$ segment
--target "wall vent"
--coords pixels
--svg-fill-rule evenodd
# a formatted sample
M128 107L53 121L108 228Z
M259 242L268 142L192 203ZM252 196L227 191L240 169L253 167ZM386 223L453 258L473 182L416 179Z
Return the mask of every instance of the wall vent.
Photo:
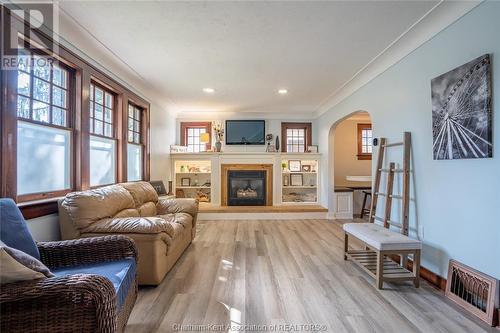
M445 295L450 299L480 319L492 326L495 326L498 320L498 313L497 311L498 303L499 281L496 279L454 260L450 260Z

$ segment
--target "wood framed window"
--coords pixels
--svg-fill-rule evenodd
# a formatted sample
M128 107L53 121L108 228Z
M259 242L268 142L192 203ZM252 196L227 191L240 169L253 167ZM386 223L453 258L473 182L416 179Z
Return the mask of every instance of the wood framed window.
M57 213L57 199L71 191L87 190L93 186L127 181L128 155L128 104L132 103L141 110L140 117L141 174L142 180L150 180L150 138L149 134L150 104L140 96L120 83L120 78L113 78L85 60L85 56L71 51L61 45L53 44L50 36L37 32L37 40L33 44L26 33L31 26L19 16L11 14L8 8L2 7L3 12L0 16L0 23L10 22L11 35L20 37L17 66L0 72L0 196L14 199L18 203L25 218L32 218ZM41 51L36 45L55 45ZM110 161L106 168L102 168L103 161ZM99 181L92 175L97 171ZM23 57L29 61L19 62Z
M90 152L89 158L90 186L97 186L113 184L117 182L117 141L115 135L115 117L114 113L115 97L115 93L94 81L90 83L89 104L89 130L90 136L89 140Z
M357 138L358 152L357 156L358 160L372 160L372 142L373 138L372 133L372 124L357 124Z
M212 135L211 126L211 122L181 122L181 145L188 147L188 152L203 152L208 150L211 146L211 139ZM201 137L203 133L209 133L208 142L202 142Z
M312 144L312 123L293 123L285 122L281 124L281 136L282 152L306 152L308 147Z
M73 116L72 111L71 83L74 78L74 71L62 63L50 61L47 55L24 49L20 55L25 61L19 61L17 73L16 108L17 119L16 124L17 132L16 163L24 166L17 169L16 186L17 198L19 202L51 198L66 194L74 188L73 157L74 152L72 120Z
M144 152L143 121L143 109L131 103L128 104L127 121L127 163L127 181L137 181L143 179Z

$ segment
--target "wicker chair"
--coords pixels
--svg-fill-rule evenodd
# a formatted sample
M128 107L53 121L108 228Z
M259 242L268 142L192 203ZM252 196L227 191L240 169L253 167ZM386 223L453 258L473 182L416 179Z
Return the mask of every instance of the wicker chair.
M135 266L137 251L133 241L127 237L118 235L64 241L36 243L40 256L40 260L55 273L56 277L4 284L0 286L0 332L118 332L123 331L137 296L137 282ZM132 279L123 295L117 295L118 290L109 278L94 273L99 270L99 265L117 265L126 260L133 261ZM6 205L12 204L0 198L1 225L7 218L4 214ZM80 272L85 274L66 274L65 270ZM93 274L86 274L90 267L94 267ZM64 274L57 274L58 269Z

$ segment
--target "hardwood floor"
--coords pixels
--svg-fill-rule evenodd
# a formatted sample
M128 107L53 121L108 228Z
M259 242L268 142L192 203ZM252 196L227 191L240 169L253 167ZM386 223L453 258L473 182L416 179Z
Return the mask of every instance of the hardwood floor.
M128 323L126 332L169 332L180 331L180 326L184 324L183 331L229 331L219 326L207 325L232 325L235 332L243 332L245 324L251 332L266 332L272 329L276 332L300 331L301 326L285 327L278 325L318 325L314 327L302 327L305 331L346 332L498 332L473 320L447 301L441 293L423 281L421 288L416 289L409 283L385 284L385 289L380 291L374 288L372 279L349 262L343 261L343 243L341 225L337 222L318 220L242 220L238 221L204 221L194 242L159 287L140 287L139 296Z

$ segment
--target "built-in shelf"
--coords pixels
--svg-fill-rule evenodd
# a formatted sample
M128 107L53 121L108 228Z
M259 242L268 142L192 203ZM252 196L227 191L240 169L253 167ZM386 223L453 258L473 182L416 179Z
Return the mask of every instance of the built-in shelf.
M174 162L174 185L176 197L181 197L194 198L200 200L200 202L211 202L212 185L194 185L184 186L181 184L199 184L212 183L211 175L212 167L210 159L176 159Z
M318 178L319 156L315 155L301 154L303 155L286 156L282 156L281 165L284 166L281 170L281 202L284 204L311 204L318 203ZM296 170L301 169L301 171L290 171L290 167ZM308 171L302 170L307 166L306 170L315 170L313 171Z
M212 187L208 186L176 186L176 188L181 189L196 189L205 188L209 189Z
M316 186L310 186L304 185L306 186L283 186L283 189L315 189L318 187Z

